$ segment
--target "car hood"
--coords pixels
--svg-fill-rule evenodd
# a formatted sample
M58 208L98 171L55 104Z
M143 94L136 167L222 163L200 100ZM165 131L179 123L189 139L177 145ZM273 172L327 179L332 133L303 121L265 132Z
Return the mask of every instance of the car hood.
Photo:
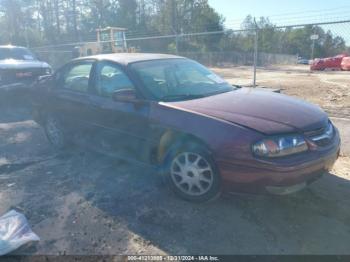
M19 69L38 68L50 68L50 67L46 62L42 62L37 60L27 61L29 60L21 60L7 59L5 60L0 60L0 69Z
M165 105L180 109L194 112L223 120L256 130L268 135L295 132L302 132L319 129L326 125L328 121L328 116L318 107L298 99L293 98L285 95L263 90L255 90L251 88L243 88L230 92L199 99L177 102L166 102Z

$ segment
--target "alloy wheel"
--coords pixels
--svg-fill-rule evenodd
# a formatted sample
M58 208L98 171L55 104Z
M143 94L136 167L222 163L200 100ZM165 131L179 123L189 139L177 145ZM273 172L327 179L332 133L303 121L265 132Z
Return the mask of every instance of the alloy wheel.
M188 152L184 152L177 155L173 160L171 164L171 177L176 187L184 193L190 196L199 196L203 195L209 191L213 185L214 179L213 169L207 160L202 156L196 153Z

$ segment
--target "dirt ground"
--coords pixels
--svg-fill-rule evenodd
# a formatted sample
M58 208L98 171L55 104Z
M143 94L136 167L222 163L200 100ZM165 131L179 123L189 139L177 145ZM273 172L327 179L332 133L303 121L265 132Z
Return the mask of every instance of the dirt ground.
M345 115L334 114L333 120L341 132L343 143L342 155L331 172L305 190L285 197L269 196L228 195L212 203L192 204L178 199L167 189L153 171L78 148L59 154L50 147L40 127L32 121L28 110L15 107L4 107L0 106L0 215L14 208L25 214L34 230L41 238L40 242L20 249L14 254L72 254L76 255L97 254L280 254L350 254L350 118ZM327 108L337 108L336 113L349 110L349 83L340 79L350 76L345 73L323 72L319 74L301 73L297 71L290 73L258 70L259 84L283 89L285 93L307 99ZM225 69L219 71L228 79L243 84L244 75L249 73L243 68Z
M327 111L330 115L340 117L350 117L350 71L317 71L311 72L308 65L299 65L295 66L273 66L266 68L258 68L257 73L257 85L280 89L285 94L294 96L319 105ZM217 73L233 84L246 85L251 85L253 81L253 76L252 67L228 67L226 68L211 68Z

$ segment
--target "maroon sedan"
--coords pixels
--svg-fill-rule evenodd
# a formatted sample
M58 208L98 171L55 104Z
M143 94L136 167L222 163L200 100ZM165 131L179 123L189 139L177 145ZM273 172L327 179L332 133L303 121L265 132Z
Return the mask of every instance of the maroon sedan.
M63 67L52 76L41 79L36 90L34 117L44 128L50 142L56 147L60 149L74 142L113 156L156 167L170 186L177 194L185 199L195 201L204 201L217 197L221 191L258 192L268 192L276 194L285 194L297 191L318 178L332 167L339 154L340 142L339 134L325 113L318 107L288 96L271 92L233 86L203 66L191 60L175 56L152 54L112 54L100 55L74 60Z

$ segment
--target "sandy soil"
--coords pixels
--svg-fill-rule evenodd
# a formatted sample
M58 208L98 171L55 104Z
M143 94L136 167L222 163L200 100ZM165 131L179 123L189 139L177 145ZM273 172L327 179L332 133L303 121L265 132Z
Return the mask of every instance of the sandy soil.
M225 196L215 202L198 205L181 201L169 191L152 171L90 152L74 149L69 152L57 155L49 146L40 127L30 120L2 119L1 124L0 153L0 215L13 207L26 215L33 229L42 238L39 243L21 248L13 254L72 254L76 255L97 254L291 254L350 254L350 209L350 161L348 157L341 157L335 166L334 170L302 192L284 197L235 195Z
M300 98L319 105L332 115L334 116L350 118L350 71L334 71L310 72L309 67L305 65L297 66L272 66L268 68L259 68L257 71L257 85L281 89L283 93ZM224 68L213 68L213 70L233 84L248 85L252 85L253 73L251 67L228 67Z

